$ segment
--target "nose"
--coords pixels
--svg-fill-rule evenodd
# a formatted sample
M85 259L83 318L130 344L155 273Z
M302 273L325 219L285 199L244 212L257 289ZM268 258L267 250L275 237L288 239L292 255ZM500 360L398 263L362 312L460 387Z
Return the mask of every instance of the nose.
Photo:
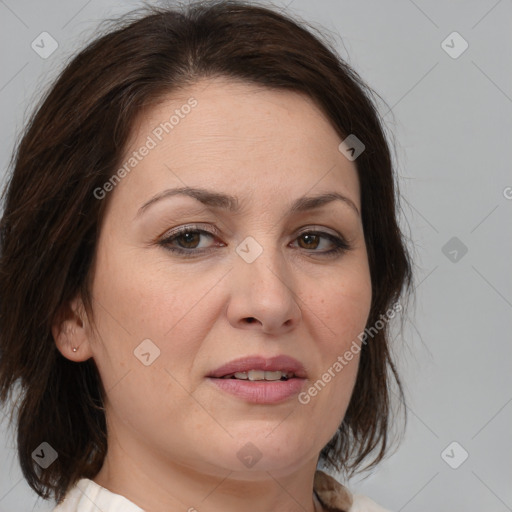
M266 334L281 335L297 327L301 319L300 299L295 290L295 285L292 274L287 267L282 255L278 250L265 249L255 260L250 263L237 255L234 264L234 268L231 273L232 291L227 311L228 321L236 328L259 330Z

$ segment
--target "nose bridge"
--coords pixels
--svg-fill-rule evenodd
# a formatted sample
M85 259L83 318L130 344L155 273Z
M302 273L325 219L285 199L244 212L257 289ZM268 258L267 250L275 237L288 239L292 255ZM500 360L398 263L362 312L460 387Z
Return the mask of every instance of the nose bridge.
M286 275L286 265L283 259L282 249L271 236L268 234L264 236L260 235L250 235L243 239L236 248L235 251L239 259L236 260L236 265L243 269L243 273L248 275L251 280L255 282L272 282L277 281L281 287L285 285ZM259 237L256 240L255 236Z
M301 316L292 275L288 270L285 257L280 246L269 233L265 235L250 235L243 239L235 249L236 255L234 265L236 285L236 296L232 297L235 317L233 320L238 323L249 318L254 319L260 322L264 330L270 331L295 324Z

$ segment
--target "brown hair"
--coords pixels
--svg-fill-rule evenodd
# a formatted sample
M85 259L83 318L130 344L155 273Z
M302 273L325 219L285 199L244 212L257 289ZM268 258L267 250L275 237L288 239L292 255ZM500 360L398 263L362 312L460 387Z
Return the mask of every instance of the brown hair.
M136 10L118 21L71 60L42 99L26 127L11 162L12 171L4 191L5 208L0 225L0 401L5 404L16 383L20 384L17 424L18 454L24 477L35 492L46 500L53 493L58 502L80 477L93 478L101 468L107 449L106 425L103 404L104 390L93 358L79 364L64 358L56 348L50 326L79 292L91 319L92 313L89 276L102 219L109 198L99 202L92 193L115 173L138 112L146 105L206 77L223 76L271 88L305 93L318 104L342 139L353 133L367 146L356 162L361 191L362 216L373 290L368 326L373 326L412 285L411 261L397 221L399 200L389 147L371 90L313 27L268 8L232 1L198 2L182 9L144 7L142 17ZM387 324L362 346L356 385L345 417L333 439L320 452L320 461L339 471L358 470L372 454L371 468L387 454L389 428L392 417L391 384L397 385L400 404L404 404L402 387L390 353ZM44 441L57 451L59 457L44 471L33 461L32 452Z

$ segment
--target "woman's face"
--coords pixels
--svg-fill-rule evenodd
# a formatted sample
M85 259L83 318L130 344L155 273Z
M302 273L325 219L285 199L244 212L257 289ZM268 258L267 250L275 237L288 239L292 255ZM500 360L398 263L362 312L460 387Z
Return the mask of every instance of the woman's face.
M131 459L159 465L176 464L216 475L220 469L240 472L241 478L254 478L258 470L285 474L314 459L335 433L344 416L354 386L358 364L354 341L365 327L371 303L371 284L361 217L360 192L355 165L338 150L341 139L312 101L296 93L270 90L221 78L201 82L146 110L136 127L119 169L126 163L122 179L113 188L97 248L92 288L94 314L99 335L90 337L71 358L95 358L105 389L109 432ZM292 356L304 366L306 378L298 381L300 389L283 398L279 389L290 389L290 383L240 383L243 388L258 386L260 400L234 395L219 387L209 375L227 362L247 356L273 357L280 355ZM208 204L185 194L169 195L142 207L155 196L175 187L204 188ZM291 209L299 199L330 193L344 196L312 207ZM350 349L354 357L340 368L334 364ZM351 248L333 253L340 234ZM217 195L233 196L235 211ZM191 231L168 240L179 227L186 227ZM307 392L318 380L316 391Z

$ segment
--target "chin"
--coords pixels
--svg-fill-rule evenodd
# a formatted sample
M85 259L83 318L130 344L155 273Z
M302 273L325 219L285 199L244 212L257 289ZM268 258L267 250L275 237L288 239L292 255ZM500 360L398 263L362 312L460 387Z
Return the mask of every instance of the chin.
M268 471L275 475L277 471L285 474L303 466L305 460L311 456L310 452L305 450L304 442L305 436L296 442L290 441L290 436L284 435L277 435L275 430L273 434L260 431L259 435L254 436L250 435L234 435L234 439L229 444L235 448L225 447L225 451L216 458L217 465L222 460L222 465L228 470L240 473L241 479L243 474L248 479L253 479L260 471L262 478L268 479Z

